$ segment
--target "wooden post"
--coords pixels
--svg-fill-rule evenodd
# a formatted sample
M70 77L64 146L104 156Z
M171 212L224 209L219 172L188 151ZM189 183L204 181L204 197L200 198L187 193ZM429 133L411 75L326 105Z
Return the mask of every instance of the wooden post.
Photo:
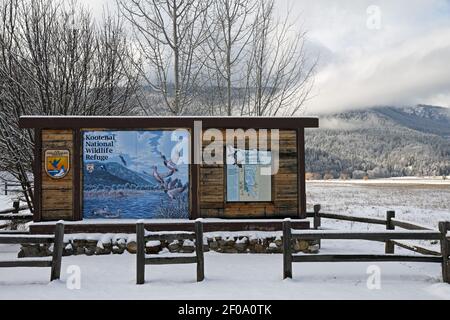
M13 209L15 210L12 212L16 214L19 213L20 203L20 199L16 200L14 200L13 203Z
M195 243L196 247L197 269L197 282L200 282L204 280L204 262L203 241L203 227L202 220L198 218L195 222L195 236L196 238Z
M392 222L392 219L395 218L395 211L387 211L386 218L387 222L386 225L386 229L389 230L395 230L395 227ZM393 241L389 241L388 239L385 244L385 253L388 254L394 254L395 252L395 246Z
M450 283L450 267L449 263L450 247L449 240L447 237L447 231L448 233L450 223L448 222L439 222L439 230L441 233L441 242L442 264L442 269L443 281L446 283Z
M321 227L321 219L320 215L321 205L314 205L314 222L313 220L314 225L314 229L317 230ZM320 249L321 247L321 240L318 240L318 243Z
M55 280L60 279L61 267L64 242L64 226L63 222L58 222L55 227L54 243L53 250L52 258L51 275L51 281Z
M136 270L137 284L140 285L145 283L145 241L144 236L145 238L145 232L144 223L142 222L138 222L136 226L136 239L137 247L136 258L137 256L136 263Z
M286 218L283 222L283 279L290 278L292 278L292 247L291 249L292 244L291 237L291 220Z
M4 185L4 195L7 196L8 194L8 184L5 180Z

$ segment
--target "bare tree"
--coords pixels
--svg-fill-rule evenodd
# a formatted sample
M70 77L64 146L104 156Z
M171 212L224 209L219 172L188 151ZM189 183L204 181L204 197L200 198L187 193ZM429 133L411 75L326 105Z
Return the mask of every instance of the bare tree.
M128 48L120 19L107 18L99 28L95 26L90 13L73 2L67 5L61 1L31 0L0 0L0 171L6 171L21 182L26 200L31 205L33 198L28 177L31 170L34 135L32 130L20 130L18 124L20 116L36 114L45 115L116 115L132 113L135 107L133 97L137 89L137 77L130 67L133 63L126 59L131 55L125 54Z
M208 63L211 80L211 86L216 89L209 94L217 94L220 101L226 101L226 114L229 116L233 115L233 111L236 100L239 100L239 88L241 88L245 79L245 75L242 68L245 58L254 29L252 25L257 6L257 3L261 0L218 0L213 2L209 17L214 23L213 28L210 28L210 35L207 43L207 55L209 58Z
M297 31L288 14L287 16L279 19L275 18L274 7L274 0L260 1L253 29L252 38L249 44L251 52L250 57L246 62L246 74L245 97L242 101L241 115L267 116L286 115L294 115L300 110L309 96L313 83L313 77L317 59L310 61L305 51L306 33Z
M142 64L138 66L142 76L151 89L161 96L169 114L178 115L189 112L189 108L198 85L199 75L204 63L197 59L197 50L205 39L205 33L207 18L206 14L209 1L203 0L118 0L119 9L132 25L137 45L136 51L140 51Z

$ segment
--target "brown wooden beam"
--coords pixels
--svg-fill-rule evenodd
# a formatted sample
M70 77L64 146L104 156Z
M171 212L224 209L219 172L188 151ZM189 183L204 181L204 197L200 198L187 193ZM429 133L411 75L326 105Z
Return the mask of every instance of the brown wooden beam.
M283 117L100 117L96 116L92 117L70 116L24 116L20 118L19 124L21 128L61 129L85 129L94 128L117 129L137 129L160 128L189 128L193 127L195 121L202 121L203 128L228 128L232 129L239 128L244 129L248 128L259 129L286 129L309 128L317 128L319 124L319 120L315 118Z
M72 157L73 163L72 167L73 173L73 211L72 216L74 221L82 220L81 204L82 194L81 178L82 172L82 151L81 153L82 147L81 134L80 130L75 129L73 132L73 144Z
M36 222L42 221L42 211L41 207L42 191L42 185L41 181L42 177L42 130L38 128L35 131L34 157L33 169L34 177L34 199L33 197L34 203L34 210L33 214L34 214L33 220Z
M270 232L282 230L282 220L266 221L248 221L244 220L238 221L231 221L223 220L223 222L209 222L206 220L203 222L204 232L221 232L225 231L229 232L246 231L266 231ZM101 223L96 224L79 222L81 223L67 223L64 230L65 234L84 233L119 233L132 234L136 232L136 224L128 223L119 223L115 224ZM156 232L159 231L183 231L194 232L194 224L189 221L180 222L156 223L145 223L145 230ZM55 224L50 224L44 223L42 224L34 224L30 225L30 234L53 234L55 230ZM291 223L293 228L297 230L310 229L310 222L306 220L300 221L293 220Z
M303 219L307 217L306 198L306 194L305 171L305 132L304 128L298 128L297 131L297 158L298 166L297 179L298 183L297 187L298 193L298 210L299 218Z

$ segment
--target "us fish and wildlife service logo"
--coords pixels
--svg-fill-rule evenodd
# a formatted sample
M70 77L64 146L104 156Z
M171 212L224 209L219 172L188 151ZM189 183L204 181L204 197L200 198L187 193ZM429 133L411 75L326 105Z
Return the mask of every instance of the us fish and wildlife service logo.
M70 167L70 150L46 150L45 152L46 172L51 178L56 179L61 179L65 177L69 173Z

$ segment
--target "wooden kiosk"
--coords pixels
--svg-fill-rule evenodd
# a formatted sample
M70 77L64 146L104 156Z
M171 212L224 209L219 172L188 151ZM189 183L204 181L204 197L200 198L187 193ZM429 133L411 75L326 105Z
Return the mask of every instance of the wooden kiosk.
M306 218L305 167L305 128L317 128L319 124L318 118L246 118L216 117L135 117L25 116L20 119L20 127L35 129L35 159L34 168L35 186L34 223L31 227L32 233L52 232L56 221L60 220L71 221L66 226L66 232L126 232L135 230L135 219L145 219L147 230L165 219L171 219L164 224L165 228L176 230L185 222L172 219L171 210L184 205L187 210L183 220L202 218L211 219L204 229L222 230L221 221L227 219L227 230L234 229L258 230L262 229L281 230L281 218L292 217L295 228L310 228ZM216 151L212 154L215 159L222 158L224 163L204 163L202 155L211 144L223 142L224 147L221 153ZM245 147L239 149L235 137L229 137L231 130L237 130L244 135ZM182 167L172 161L169 146L188 162ZM261 175L261 168L269 166L273 167L275 162L278 170L268 178ZM261 148L261 136L268 136L269 143ZM258 159L251 165L242 165L247 159ZM261 159L268 159L269 163L260 164ZM273 143L275 135L279 137L277 144ZM182 143L187 143L187 150L182 148Z

